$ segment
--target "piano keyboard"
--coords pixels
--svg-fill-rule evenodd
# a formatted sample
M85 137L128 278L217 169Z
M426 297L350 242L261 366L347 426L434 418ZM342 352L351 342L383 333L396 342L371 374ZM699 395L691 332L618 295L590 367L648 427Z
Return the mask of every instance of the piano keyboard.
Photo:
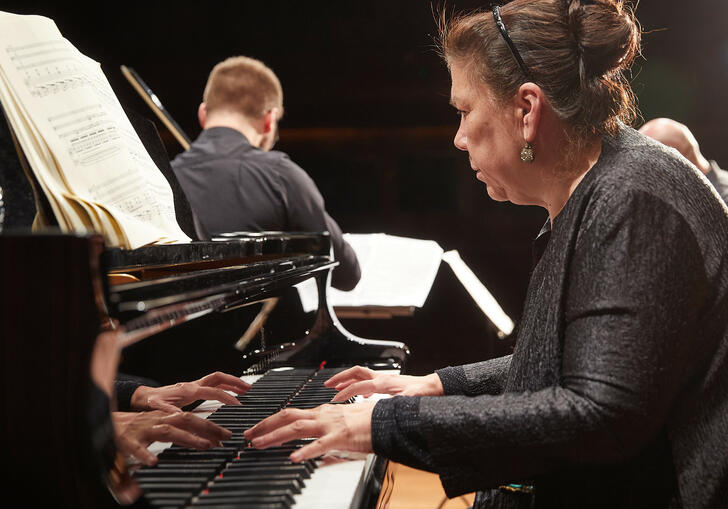
M330 401L337 392L324 386L324 381L343 369L278 368L261 375L242 378L253 385L248 393L238 397L241 406L225 405L215 402L204 402L195 412L232 431L232 437L217 448L201 451L160 443L153 444L150 449L158 454L158 464L153 467L142 467L134 473L148 503L156 507L170 508L175 507L286 509L295 505L296 509L358 507L366 495L365 491L374 466L375 455L351 455L347 458L326 457L293 464L287 457L308 441L297 441L264 450L251 449L243 438L243 431L284 407L311 408Z

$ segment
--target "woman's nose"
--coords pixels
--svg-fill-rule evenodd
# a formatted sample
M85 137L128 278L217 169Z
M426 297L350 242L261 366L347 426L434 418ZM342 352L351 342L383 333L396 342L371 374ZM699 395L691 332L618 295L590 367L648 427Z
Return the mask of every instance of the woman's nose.
M459 129L455 136L454 141L454 146L460 150L467 151L467 136L466 136L462 133L460 129Z

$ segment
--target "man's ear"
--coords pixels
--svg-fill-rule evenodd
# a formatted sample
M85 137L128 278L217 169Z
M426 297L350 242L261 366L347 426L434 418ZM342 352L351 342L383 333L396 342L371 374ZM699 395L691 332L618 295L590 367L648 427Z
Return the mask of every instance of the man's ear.
M530 82L522 84L516 95L516 107L517 118L525 141L531 143L536 137L539 128L545 100L545 95L539 86L533 83Z
M198 120L200 125L202 129L205 129L207 114L206 104L203 102L199 105L198 110Z
M277 123L278 115L278 108L272 108L266 112L263 119L264 123L263 125L264 129L263 133L268 133L274 130Z

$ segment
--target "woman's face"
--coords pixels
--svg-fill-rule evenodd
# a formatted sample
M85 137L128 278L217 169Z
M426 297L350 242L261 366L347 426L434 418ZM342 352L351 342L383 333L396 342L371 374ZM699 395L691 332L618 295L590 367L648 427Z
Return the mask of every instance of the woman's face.
M476 173L476 178L486 184L488 193L491 198L498 201L509 201L520 204L534 204L534 199L530 190L534 185L531 168L520 160L520 151L525 143L518 128L516 104L498 104L488 86L474 81L470 76L465 65L457 61L453 61L450 66L452 79L451 102L460 115L460 124L453 143L458 149L468 152L471 166Z

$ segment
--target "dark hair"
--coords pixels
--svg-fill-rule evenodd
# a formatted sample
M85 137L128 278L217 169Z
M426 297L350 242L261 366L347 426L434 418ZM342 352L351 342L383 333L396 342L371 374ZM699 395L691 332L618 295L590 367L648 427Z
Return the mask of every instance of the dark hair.
M506 28L533 81L541 87L556 112L579 139L616 132L620 121L629 124L637 117L634 96L624 74L640 51L641 32L631 7L621 0L515 0L501 7L501 15ZM477 78L485 82L501 100L513 96L527 79L496 26L492 12L488 10L464 15L459 14L448 17L443 11L440 16L439 43L441 54L449 64L453 61L465 61Z

